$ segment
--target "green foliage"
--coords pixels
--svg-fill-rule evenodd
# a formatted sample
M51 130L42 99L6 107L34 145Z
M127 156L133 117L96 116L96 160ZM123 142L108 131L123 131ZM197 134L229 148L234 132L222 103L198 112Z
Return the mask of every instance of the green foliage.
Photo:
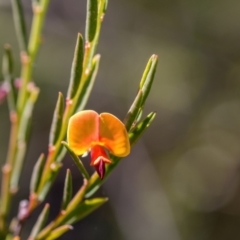
M158 57L155 55L153 55L149 60L146 67L141 80L140 83L140 89L142 90L143 94L142 106L144 106L144 104L147 98L151 88L154 78L158 61Z
M11 0L13 12L14 21L15 25L16 32L19 44L19 47L21 51L23 51L27 52L27 33L25 21L24 17L23 8L20 0Z
M35 239L40 231L41 231L44 226L45 225L49 214L50 206L49 204L45 204L45 205L35 224L29 237L31 239Z
M63 225L57 228L50 232L52 233L48 234L50 235L46 237L45 240L53 240L58 238L62 235L69 230L72 230L73 228L72 226L68 225Z
M35 164L33 171L31 180L30 185L30 191L31 193L35 193L37 189L40 182L41 177L43 170L45 162L45 158L44 154L41 154L38 159L36 163Z
M89 179L89 175L82 162L78 157L68 145L67 143L63 141L62 143L68 151L74 162L78 168L83 177L84 178L88 180Z
M80 83L81 78L83 69L83 65L84 49L84 43L83 38L81 34L78 34L77 41L75 49L73 61L72 65L71 74L68 92L67 95L67 99L73 99L77 91L78 87Z
M87 14L86 31L86 41L90 43L92 42L96 34L98 21L98 1L96 0L89 0L87 4Z
M8 98L11 121L11 132L7 158L3 170L1 188L0 221L0 233L1 239L19 239L24 224L37 206L45 200L63 164L61 163L66 152L69 153L83 177L83 183L77 192L73 193L73 184L71 172L67 170L63 191L62 204L57 217L46 226L50 205L45 205L32 230L28 239L34 240L47 239L56 239L66 232L72 229L71 225L82 219L98 208L108 200L107 198L90 198L103 183L120 162L121 158L111 156L113 163L107 166L105 179L101 180L95 172L90 176L82 162L65 141L69 118L76 112L84 109L88 100L98 72L100 57L96 52L102 23L108 4L108 0L87 0L87 13L85 39L78 33L72 64L69 86L65 104L63 94L59 93L53 116L49 139L49 149L47 155L41 154L34 167L31 178L29 200L27 207L20 208L10 227L8 225L9 211L13 197L18 189L19 180L26 153L34 106L40 90L32 81L33 67L40 45L40 39L45 18L48 7L49 0L32 0L33 12L33 20L28 40L21 0L12 0L13 13L15 21L15 27L20 48L21 76L21 85L18 94L14 86L14 74L12 54L10 46L5 45L2 68L4 80L9 86ZM153 120L156 114L151 112L145 119L141 120L145 103L152 85L158 60L155 54L150 59L143 74L138 92L128 112L124 121L128 134L131 146L133 146Z
M15 112L16 110L16 101L17 95L16 90L14 86L14 80L13 76L14 66L12 52L10 45L6 44L4 47L4 52L2 64L2 71L4 78L4 80L8 87L9 88L8 99L9 110L12 112Z
M64 98L62 94L63 93L59 93L58 98L54 112L51 128L50 132L49 141L50 146L54 146L58 138L61 131L63 117L64 111Z
M67 207L72 198L72 177L71 172L68 168L65 180L64 188L63 192L63 196L61 209L64 210L66 210Z

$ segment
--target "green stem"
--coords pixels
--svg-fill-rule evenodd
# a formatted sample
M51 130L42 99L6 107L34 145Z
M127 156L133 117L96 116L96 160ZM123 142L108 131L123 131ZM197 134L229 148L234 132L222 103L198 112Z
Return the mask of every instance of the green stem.
M38 193L39 195L44 186L50 177L50 168L51 164L55 161L62 147L61 141L62 142L65 138L68 124L68 121L71 116L77 109L78 99L84 87L84 85L87 79L88 79L88 75L90 71L90 67L89 67L92 62L95 52L99 37L101 28L101 23L103 19L103 15L105 4L105 0L101 0L99 4L98 12L100 13L98 16L98 22L96 34L92 42L90 43L86 42L85 46L85 50L83 67L83 71L80 82L80 86L77 91L74 98L69 100L67 100L61 129L58 139L53 147L49 149L49 153L47 158L45 168L44 166L43 176L40 182L38 189Z
M28 48L29 54L32 60L32 62L34 62L37 52L38 52L41 41L41 35L44 22L47 9L48 9L49 1L50 0L43 0L39 2L41 3L34 2L33 5L33 11L34 15L31 29L31 33L30 35Z
M22 52L21 53L21 61L22 65L21 70L21 78L22 84L18 94L17 103L17 112L11 115L15 116L14 122L11 118L11 130L9 146L6 163L3 168L3 172L1 188L1 197L0 230L5 230L3 229L6 224L6 217L8 216L12 195L10 187L10 183L12 178L12 171L15 167L16 157L22 158L17 160L21 162L25 156L25 152L22 154L18 154L18 151L23 151L18 149L19 136L22 131L20 124L23 121L24 117L23 113L26 106L27 100L29 96L28 88L28 84L32 78L33 66L41 41L40 41L42 29L46 12L49 4L49 0L43 0L39 3L33 3L33 18L29 41L28 48L23 45L27 43L26 39L25 41L26 35L25 26L21 4L20 0L12 0L14 17L16 26L16 30L18 34ZM18 176L21 171L21 167L16 169L19 171ZM17 18L19 22L16 20ZM23 130L27 130L27 128ZM11 169L8 171L6 170Z
M9 211L11 195L12 195L10 188L11 174L17 147L17 139L18 119L17 114L13 111L10 115L11 127L10 134L9 145L6 163L3 167L2 169L2 173L1 194L1 201L0 210L1 214L0 215L0 228L1 232L5 232L6 231L5 226L6 228L6 219Z
M70 100L68 101L67 101L65 110L63 118L63 121L59 137L54 146L49 149L48 155L45 166L43 172L42 176L38 189L37 193L39 195L50 176L49 177L50 167L51 165L57 157L60 150L62 146L61 141L65 138L67 127L68 119L70 118L72 111L72 101Z
M61 141L65 139L67 129L68 121L70 117L78 107L78 97L81 96L81 91L84 90L85 85L88 80L89 71L92 63L98 41L101 24L103 17L103 11L105 4L105 0L100 0L98 10L100 14L98 16L98 21L97 32L95 36L88 49L86 49L84 61L83 68L85 72L82 74L80 82L81 82L75 97L67 100L63 118L61 130L58 138L55 144L49 148L49 152L43 172L36 194L38 196L45 195L44 190L47 195L48 190L45 191L46 185L52 184L53 180L51 177L51 169L52 163L54 163L61 153L63 147ZM35 60L36 53L39 47L40 43L40 35L44 17L49 0L42 0L41 6L37 3L35 3L34 8L34 17L30 37L28 50L28 54L22 52L22 70L21 74L22 82L22 87L18 97L17 106L18 113L21 119L23 113L26 102L27 94L27 85L31 79L32 73L32 65ZM28 212L28 217L35 208L36 208L39 203L38 201L32 201L30 197L30 202ZM60 170L56 170L57 172ZM39 200L43 198L37 199Z
M35 61L36 55L39 49L40 44L41 42L40 40L44 21L47 9L49 4L49 0L43 0L39 3L35 2L33 4L33 13L34 13L31 30L30 35L28 49L28 53L30 54L23 53L21 54L22 68L21 74L22 86L20 90L18 98L17 105L18 112L20 116L20 119L22 119L22 114L24 109L26 105L26 101L28 93L27 90L27 86L32 77L33 68L33 64ZM25 154L24 155L23 153L22 158L24 158ZM21 129L17 130L21 132Z
M41 34L44 21L47 9L49 4L49 0L43 0L39 3L34 2L33 5L33 12L34 14L32 24L29 41L28 48L28 54L26 53L21 53L22 69L21 74L22 86L20 90L17 105L18 112L21 114L23 110L26 101L27 95L27 84L31 81L33 68L33 64L35 61L36 55L39 49L39 48L41 41Z
M1 193L3 197L2 196L1 207L1 230L2 232L6 232L6 221L8 210L9 212L10 201L9 201L11 193L10 192L10 185L11 171L11 167L9 164L5 164L2 169L2 184Z
M22 68L21 69L21 77L20 75L21 81L21 88L19 89L19 93L17 101L17 110L20 117L21 119L21 115L23 111L26 102L27 94L27 86L31 78L32 74L32 62L30 57L24 52L22 52L21 55Z

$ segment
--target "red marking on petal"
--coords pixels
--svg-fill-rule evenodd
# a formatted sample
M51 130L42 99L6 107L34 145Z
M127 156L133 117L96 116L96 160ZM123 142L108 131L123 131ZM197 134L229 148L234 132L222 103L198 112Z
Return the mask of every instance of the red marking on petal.
M107 164L111 163L111 161L106 151L103 146L98 145L94 145L91 149L91 161L90 165L94 166L100 178L103 179L103 178L105 174L105 164Z
M105 148L99 145L94 145L91 149L91 161L90 165L94 165L94 166L98 164L99 164L100 161L102 161L106 163L111 163L111 160L109 158L108 154L107 154L105 149L103 149Z

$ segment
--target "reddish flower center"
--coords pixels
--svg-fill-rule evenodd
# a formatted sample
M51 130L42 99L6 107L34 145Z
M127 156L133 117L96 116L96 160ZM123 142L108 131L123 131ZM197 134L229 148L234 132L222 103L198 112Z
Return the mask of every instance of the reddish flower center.
M100 178L103 179L105 172L105 165L107 162L107 164L111 163L111 160L110 160L108 155L103 147L99 145L94 145L91 149L91 161L90 165L94 166Z

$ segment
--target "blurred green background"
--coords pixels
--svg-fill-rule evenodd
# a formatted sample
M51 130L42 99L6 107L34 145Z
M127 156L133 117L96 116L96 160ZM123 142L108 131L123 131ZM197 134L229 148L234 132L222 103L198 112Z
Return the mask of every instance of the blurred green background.
M98 51L102 55L99 72L94 88L86 108L102 112L110 112L123 119L136 93L141 76L148 58L154 53L159 56L159 65L151 93L147 101L145 112L157 111L157 118L128 156L114 172L97 195L110 197L109 202L75 226L74 231L68 233L60 239L107 240L232 240L240 238L240 91L240 1L234 0L157 0L130 0L110 1L102 29ZM27 198L30 178L33 165L41 152L47 153L48 135L58 91L66 94L69 78L71 64L77 32L84 33L86 1L68 0L51 0L44 31L43 42L34 70L34 79L41 90L40 96L34 111L32 134L26 161L21 180L21 190L13 203L12 216L16 215L19 200ZM0 45L7 43L12 45L16 62L15 75L19 76L18 49L12 20L10 1L0 0ZM81 185L82 179L70 158L65 157L64 166L47 200L52 204L51 216L56 216L60 202L66 168L70 168L74 174L74 185L76 190ZM0 105L0 162L2 166L6 155L9 132L7 103ZM28 25L30 28L31 16L31 3L23 0ZM23 236L27 236L28 232L41 208L39 208L26 226Z

